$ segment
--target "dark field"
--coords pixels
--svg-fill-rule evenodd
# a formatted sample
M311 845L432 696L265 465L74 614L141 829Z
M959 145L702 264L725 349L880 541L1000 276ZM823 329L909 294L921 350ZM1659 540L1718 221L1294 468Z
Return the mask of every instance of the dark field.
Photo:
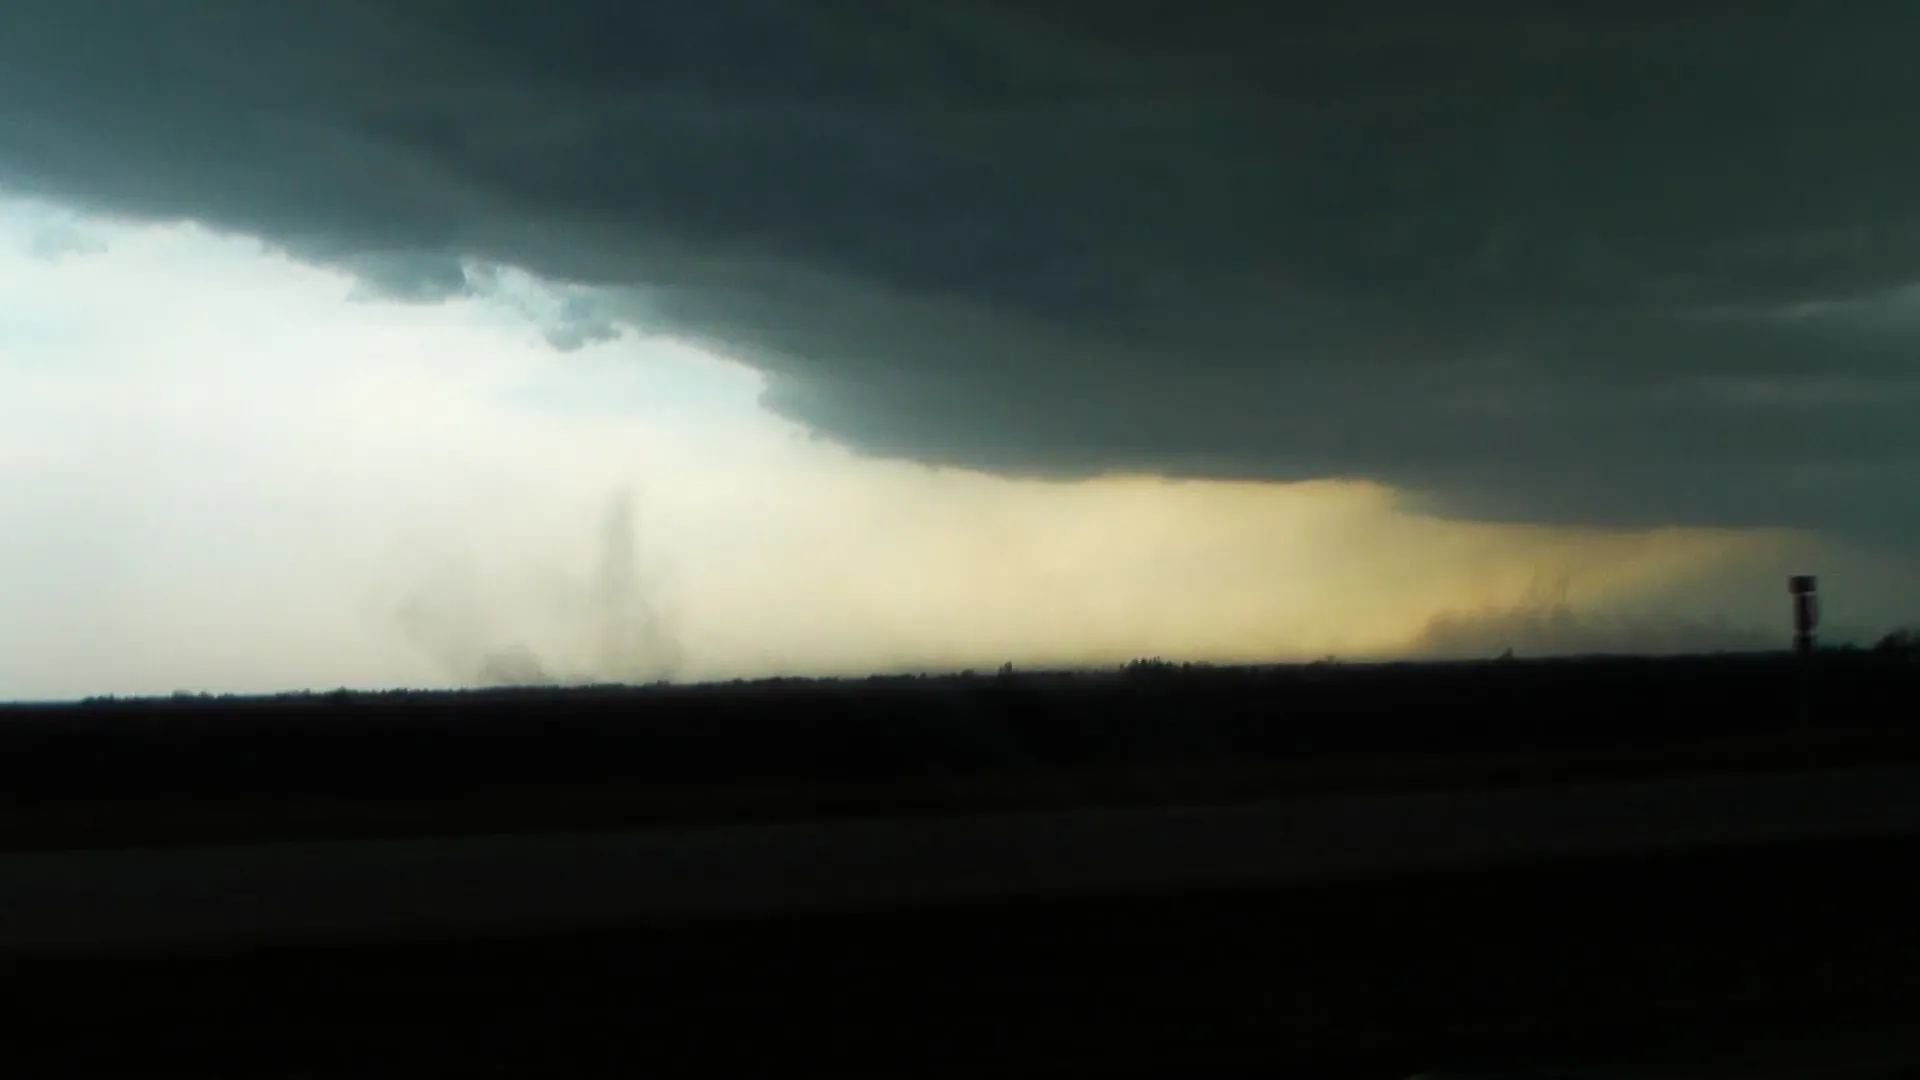
M9 996L8 1063L18 1075L449 1076L1399 1076L1442 1065L1666 1067L1764 1063L1789 1075L1844 1076L1846 1061L1914 1051L1920 1010L1920 842L1882 841L1514 867L1256 893L1106 896L915 911L643 925L589 935L215 956L0 963Z
M1515 863L1255 890L1077 895L918 908L637 922L591 933L211 954L0 959L6 1062L20 1076L886 1076L1393 1077L1451 1065L1622 1068L1770 1065L1784 1075L1913 1075L1920 1055L1920 836ZM10 709L0 720L0 838L14 849L916 813L958 813L990 807L1198 801L1920 762L1919 664L1871 654L1834 653L1805 668L1779 657L1205 670L668 688L179 700ZM1905 1060L1907 1072L1848 1070L1882 1055Z
M1806 667L1785 656L1136 670L1126 674L993 676L455 693L324 694L261 699L183 698L0 709L0 846L8 849L417 833L451 833L1122 803L1199 802L1341 791L1586 781L1638 776L1920 762L1920 664L1872 653L1831 653Z

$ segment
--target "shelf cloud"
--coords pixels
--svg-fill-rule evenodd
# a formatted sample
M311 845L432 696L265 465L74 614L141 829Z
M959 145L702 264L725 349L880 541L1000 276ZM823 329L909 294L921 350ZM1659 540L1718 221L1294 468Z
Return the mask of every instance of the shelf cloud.
M605 340L624 325L694 343L761 369L769 407L863 453L1026 476L1133 474L1272 480L1349 478L1389 484L1422 509L1453 517L1599 526L1787 526L1912 551L1920 536L1920 144L1904 135L1920 91L1911 3L1376 1L1340 4L903 0L637 5L616 0L176 0L165 5L69 0L0 9L0 186L122 218L199 221L355 274L370 293L428 303L486 287L485 267L512 267L578 290L548 334L560 348Z

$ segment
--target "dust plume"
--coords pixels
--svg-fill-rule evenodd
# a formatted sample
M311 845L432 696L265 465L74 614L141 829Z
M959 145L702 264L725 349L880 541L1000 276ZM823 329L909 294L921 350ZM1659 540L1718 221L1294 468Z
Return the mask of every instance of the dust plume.
M1757 651L1781 648L1780 636L1734 625L1723 618L1696 618L1583 612L1563 602L1541 606L1522 605L1478 611L1438 613L1428 621L1410 651L1418 657L1440 659L1465 659L1491 657L1509 652L1518 656L1566 656L1616 654L1662 655Z
M457 684L486 686L656 682L673 679L682 666L680 641L654 589L656 580L641 566L635 497L629 489L615 494L604 517L592 568L583 574L550 571L534 574L480 573L470 566L449 563L407 597L396 612L401 632Z
M1525 591L1512 602L1473 609L1442 610L1429 617L1408 651L1417 658L1468 659L1501 655L1530 656L1568 656L1614 654L1652 655L1755 651L1779 647L1776 636L1734 624L1724 616L1700 617L1675 613L1657 614L1594 609L1571 602L1573 571L1566 567L1538 568Z
M639 682L670 678L680 667L681 653L676 635L671 631L655 599L648 594L639 563L634 498L630 489L616 494L605 521L601 559L589 601L593 604L598 633L595 675L599 681Z

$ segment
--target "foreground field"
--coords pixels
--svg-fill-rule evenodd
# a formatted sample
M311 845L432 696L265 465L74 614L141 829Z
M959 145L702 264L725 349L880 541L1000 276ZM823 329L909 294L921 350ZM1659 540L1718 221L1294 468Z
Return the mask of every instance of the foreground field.
M0 855L0 954L238 948L582 929L648 918L692 919L895 909L1132 891L1161 893L1256 888L1468 869L1508 863L1920 834L1920 767L1863 770L1648 779L1596 784L1365 793L1210 806L1122 807L912 818L833 819L481 836L32 852Z
M1584 782L1646 777L1920 763L1920 665L1867 654L1834 654L1811 666L1774 656L1226 669L1142 669L1126 674L795 681L697 687L309 695L264 699L194 698L0 709L0 850L476 833L1125 805L1213 803L1359 792Z
M1920 794L1916 664L1840 654L1806 666L1781 657L1178 671L672 688L181 700L25 708L0 713L0 902L16 954L0 960L7 1061L22 1075L453 1076L1400 1076L1450 1066L1548 1066L1691 1076L1890 1076L1920 1060ZM573 931L459 922L460 881L479 875L593 902L601 889L501 860L532 831L620 829L655 847L682 831L707 845L676 864L685 897L731 882L755 904L673 906L657 888ZM325 897L359 879L291 874L329 839L383 837L420 855L360 876L380 912L414 901L406 933L302 946L223 936L235 896L258 911L340 913ZM1070 869L1016 824L969 862L940 855L940 831L994 831L988 811L1072 811L1122 871L1155 856L1205 873L1090 879L1074 890L1004 895L973 887ZM831 818L907 844L866 869L906 882L946 880L955 894L802 905L758 889L747 869L845 890L856 884L818 844L766 844L834 826ZM207 917L213 932L158 956L74 948L88 922L133 933L113 906ZM1240 856L1150 823L1159 806L1184 814L1277 815L1237 841L1301 872L1247 880ZM240 843L265 844L247 895L191 860L244 858ZM1148 815L1136 841L1101 815ZM1718 798L1742 784L1788 796ZM762 840L720 843L726 822ZM1342 873L1316 877L1309 854Z
M1920 840L1883 840L1545 862L1274 889L1143 892L860 913L646 921L574 935L472 937L396 945L0 962L7 994L8 1060L24 1076L743 1076L1403 1077L1419 1070L1459 1065L1677 1071L1662 1075L1867 1076L1913 1061L1920 978Z

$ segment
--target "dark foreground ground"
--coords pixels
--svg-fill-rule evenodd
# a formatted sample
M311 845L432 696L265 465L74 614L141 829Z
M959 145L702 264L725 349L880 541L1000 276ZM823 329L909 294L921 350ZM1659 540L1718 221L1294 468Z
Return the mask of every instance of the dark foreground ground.
M1920 1076L1920 841L1884 840L1495 868L1259 892L1110 895L906 911L644 924L584 935L170 957L4 961L9 1074L25 1076L726 1076L771 1075L1174 1077L1394 1077L1443 1066L1545 1066L1729 1075Z
M1678 1075L1920 1076L1920 835L1482 866L1249 890L1109 893L880 910L650 920L587 933L152 956L56 956L0 960L0 1051L9 1075L180 1076L1397 1076L1450 1066L1553 1066ZM15 710L0 716L0 847L22 850L855 816L969 813L986 808L1267 799L1341 792L1500 786L1920 762L1919 666L1899 658L1836 654L1809 668L1779 657L1211 671L683 688L110 703Z
M0 850L510 831L855 816L890 816L1093 805L1216 802L1350 792L1583 782L1638 777L1920 763L1920 665L1903 656L1834 652L1806 665L1787 655L1208 669L1146 666L1120 673L765 682L713 686L169 699L0 708Z

